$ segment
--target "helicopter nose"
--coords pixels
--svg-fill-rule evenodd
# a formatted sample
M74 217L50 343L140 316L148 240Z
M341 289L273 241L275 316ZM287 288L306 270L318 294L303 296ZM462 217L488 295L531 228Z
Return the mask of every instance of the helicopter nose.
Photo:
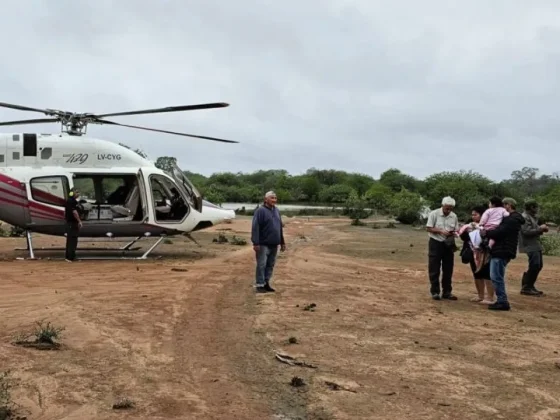
M235 219L235 211L233 210L224 209L204 200L202 211L202 218L205 220L210 221L213 225L226 222Z

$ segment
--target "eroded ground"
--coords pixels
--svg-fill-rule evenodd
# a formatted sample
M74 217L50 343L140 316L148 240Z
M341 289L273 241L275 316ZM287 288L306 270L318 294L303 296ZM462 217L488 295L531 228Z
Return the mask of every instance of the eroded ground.
M456 258L455 292L461 300L454 302L434 302L429 298L426 268L426 233L407 228L350 227L348 219L287 219L288 251L279 258L275 274L277 294L253 295L253 255L250 246L212 243L217 232L202 232L192 235L203 245L203 249L180 237L153 254L163 260L133 261L82 261L71 264L58 260L16 261L13 247L25 245L22 239L0 239L0 251L6 260L0 263L0 370L10 369L19 382L12 395L29 419L282 419L560 419L560 349L560 314L559 258L547 258L538 285L548 294L543 299L519 296L519 279L525 263L523 256L508 268L508 284L513 310L507 313L493 313L481 305L469 302L474 290L469 269ZM12 346L11 339L43 318L65 328L61 350L45 351ZM240 219L227 226L226 235L248 238L249 219ZM276 351L316 365L317 369L285 365L274 358ZM135 409L119 411L110 408L119 397L127 397L135 402ZM35 246L62 245L60 239L37 237ZM299 388L289 385L295 375L307 384Z

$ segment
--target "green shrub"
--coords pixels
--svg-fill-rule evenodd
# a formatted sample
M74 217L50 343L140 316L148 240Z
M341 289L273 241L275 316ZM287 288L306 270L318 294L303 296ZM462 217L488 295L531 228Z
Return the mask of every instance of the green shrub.
M541 236L541 241L543 248L543 254L550 256L560 256L560 235L554 234L550 235L545 235Z
M397 221L403 224L413 224L419 220L423 202L422 198L418 193L409 191L403 188L402 188L400 192L396 193L392 198L390 206L392 213Z

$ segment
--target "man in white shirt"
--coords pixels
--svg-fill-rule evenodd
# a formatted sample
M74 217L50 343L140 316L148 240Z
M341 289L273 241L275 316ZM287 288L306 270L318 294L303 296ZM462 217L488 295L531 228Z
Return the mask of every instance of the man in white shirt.
M430 292L434 300L446 299L451 300L457 300L457 297L452 294L452 278L454 266L454 258L455 244L454 237L459 228L458 223L458 219L453 210L456 204L454 199L448 196L443 198L441 208L431 211L428 217L426 228L429 233L428 256L428 265L429 277L431 285ZM442 273L441 280L441 289L440 286L440 272Z

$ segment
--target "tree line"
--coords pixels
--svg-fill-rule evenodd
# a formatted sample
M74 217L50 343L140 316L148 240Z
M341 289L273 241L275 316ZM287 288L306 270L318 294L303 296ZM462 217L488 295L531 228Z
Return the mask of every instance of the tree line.
M391 214L404 224L419 222L419 215L426 207L432 209L439 207L443 196L451 195L456 201L456 212L462 220L467 220L473 206L486 204L491 196L512 197L516 199L522 212L524 202L529 198L536 199L541 207L541 217L548 222L560 223L560 174L541 174L538 168L525 167L512 172L509 179L494 181L479 173L471 171L445 171L433 174L423 179L418 179L395 168L385 170L377 180L366 174L348 172L337 170L323 170L312 168L300 175L291 175L285 170L274 169L245 173L219 172L206 177L200 174L183 171L208 201L218 204L226 202L249 203L260 203L265 192L272 189L276 192L280 203L299 203L342 207L363 213L364 207L380 214ZM156 166L165 169L175 158L161 157L156 160Z

